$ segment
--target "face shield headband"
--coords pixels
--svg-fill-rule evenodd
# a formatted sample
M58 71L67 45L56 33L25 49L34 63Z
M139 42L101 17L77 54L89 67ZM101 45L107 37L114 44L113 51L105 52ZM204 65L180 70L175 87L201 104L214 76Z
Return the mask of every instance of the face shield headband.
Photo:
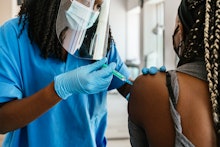
M95 0L71 0L73 1L67 0L61 0L60 4L57 18L56 23L56 33L59 40L65 50L71 54L75 53L76 49L79 49L81 45L85 35L86 30L91 27L97 18L99 14L99 11L95 12L93 9Z

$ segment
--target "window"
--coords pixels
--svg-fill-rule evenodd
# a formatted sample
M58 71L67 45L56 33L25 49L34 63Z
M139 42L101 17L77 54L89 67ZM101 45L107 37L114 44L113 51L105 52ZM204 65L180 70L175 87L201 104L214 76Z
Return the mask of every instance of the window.
M152 66L156 66L158 67L163 65L164 63L164 3L163 1L161 2L162 1L155 3L148 3L146 2L144 6L144 27L143 25L144 33L144 63L145 61L144 66L148 67Z

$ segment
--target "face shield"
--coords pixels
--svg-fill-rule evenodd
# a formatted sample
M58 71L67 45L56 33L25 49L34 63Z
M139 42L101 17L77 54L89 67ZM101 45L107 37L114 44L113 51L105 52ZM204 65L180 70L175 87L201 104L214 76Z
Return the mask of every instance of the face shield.
M87 29L91 27L96 20L99 14L99 11L94 11L93 9L95 0L61 0L57 17L56 24L56 33L59 40L65 50L71 54L74 54L75 50L80 48L80 47L82 43Z
M73 54L78 57L81 58L92 60L99 60L106 56L108 42L109 26L109 14L110 0L104 0L101 6L101 7L100 11L93 11L95 0L79 0L77 4L80 2L83 7L77 7L81 9L77 9L74 5L74 7L71 6L74 1L74 0L72 2L68 0L61 0L60 8L58 13L57 24L57 34L60 41L64 48L65 49L71 54ZM81 25L71 25L68 20L69 20L67 15L71 13L66 14L70 7L72 7L72 14L77 13L83 14L83 21L81 21ZM79 52L75 54L74 53L78 49Z
M107 52L108 43L109 31L109 16L110 0L104 0L102 5L101 6L100 14L99 15L98 20L97 20L92 28L87 30L86 36L84 41L80 49L79 50L79 54L77 55L81 58L93 60L99 60L106 56Z

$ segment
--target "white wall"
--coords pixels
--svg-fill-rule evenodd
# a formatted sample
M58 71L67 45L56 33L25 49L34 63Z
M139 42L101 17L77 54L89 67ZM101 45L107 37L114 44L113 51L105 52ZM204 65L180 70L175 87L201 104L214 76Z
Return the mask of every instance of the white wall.
M126 55L126 34L127 36L126 29L127 28L126 21L126 12L127 6L126 8L127 0L111 0L110 16L109 19L113 37L116 43L116 45L120 55L121 55L122 60L125 61Z
M176 57L175 53L173 49L172 39L173 29L174 31L175 20L177 12L177 9L180 2L180 0L164 0L165 4L164 17L165 34L164 39L165 39L164 44L164 64L168 70L170 69L174 69L176 66ZM151 28L153 28L156 24L156 18L155 5L151 5L157 1L158 2L162 1L160 0L148 0L145 2L147 2L144 6L144 32L145 33L144 44L145 54L148 54L152 52L152 50L156 47L154 41L155 43L155 35L152 34L152 29L148 29ZM161 66L161 64L158 64L158 61L154 61L155 58L157 58L157 56L156 54L152 54L149 60L153 61L152 62L149 66Z
M156 46L156 34L155 36L152 32L152 27L153 29L156 25L156 21L157 23L156 18L157 20L156 15L156 10L155 12L156 7L155 5L149 4L145 4L144 7L144 21L143 19L144 26L144 30L143 30L145 35L143 39L144 39L144 43L143 41L145 52L144 50L145 55L148 54L152 53L155 50Z
M6 21L11 18L16 16L18 12L19 8L19 6L17 6L17 0L0 0L0 25L1 25Z
M127 42L126 47L127 52L126 53L126 59L130 61L134 64L140 64L140 47L141 49L140 42L141 37L140 34L140 8L138 7L136 8L134 8L127 13L127 34L126 38Z
M165 30L164 39L165 37L164 45L165 49L164 54L164 64L167 68L168 69L174 69L176 66L176 57L175 53L173 49L172 41L172 37L174 26L177 9L177 8L179 4L180 0L164 0L165 3L164 13L165 17L164 20ZM141 30L144 32L145 36L140 39L143 39L143 43L144 53L146 54L153 53L152 50L157 47L155 45L156 40L156 36L152 34L152 29L156 24L156 17L155 5L153 4L163 1L163 0L145 0L145 3L148 3L144 5L144 15L143 26L144 30ZM128 9L130 9L140 4L140 0L127 0L127 5ZM157 55L152 54L152 55L148 57L151 57L152 59L149 59L152 61L149 66L161 66L161 64L154 60L156 58L158 58ZM126 43L129 44L129 42ZM129 48L128 46L127 49Z
M172 39L172 35L174 30L175 20L177 12L177 9L180 2L180 0L165 0L165 64L167 68L168 69L172 69L176 67L176 58L175 53L173 49Z
M127 10L130 10L136 7L137 6L139 6L140 0L127 0Z

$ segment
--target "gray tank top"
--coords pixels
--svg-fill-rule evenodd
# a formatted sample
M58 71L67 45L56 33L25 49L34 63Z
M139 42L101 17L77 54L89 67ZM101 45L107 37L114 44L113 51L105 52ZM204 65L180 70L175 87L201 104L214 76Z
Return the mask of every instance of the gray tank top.
M181 121L181 117L177 111L176 108L177 102L178 104L179 90L179 85L176 73L176 71L180 72L185 73L192 76L200 79L206 81L207 74L205 67L205 62L201 60L202 61L197 61L189 63L184 64L180 66L175 70L168 71L167 74L167 85L169 93L170 99L169 98L170 103L170 107L171 115L173 119L175 126L176 133L175 142L175 147L194 147L194 145L183 135L182 130Z
M184 64L178 67L176 70L177 71L184 73L185 73L192 76L200 79L203 80L207 81L207 74L205 66L205 61L201 60L199 61L197 61L189 63Z

